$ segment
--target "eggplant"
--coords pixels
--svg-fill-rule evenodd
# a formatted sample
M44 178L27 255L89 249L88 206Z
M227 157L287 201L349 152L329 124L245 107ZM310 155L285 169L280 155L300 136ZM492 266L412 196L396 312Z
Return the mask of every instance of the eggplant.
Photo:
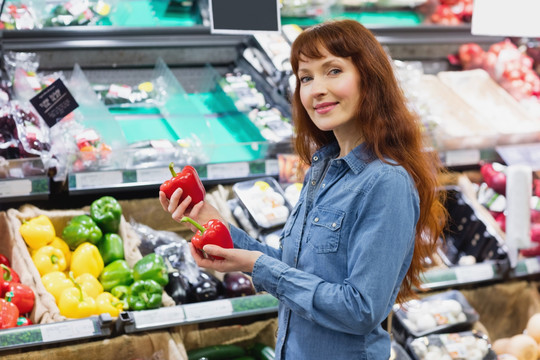
M175 301L175 304L184 304L188 302L188 294L190 290L190 285L186 278L178 271L173 271L168 274L169 281L167 285L165 286L165 290L170 297Z
M198 278L198 282L194 284L191 284L190 291L188 295L188 302L202 302L206 301L215 300L223 297L224 291L223 283L213 275L203 270L201 270Z
M225 288L225 296L229 298L236 297L246 296L255 294L255 289L251 280L248 276L241 272L231 272L225 274L224 277L223 284Z

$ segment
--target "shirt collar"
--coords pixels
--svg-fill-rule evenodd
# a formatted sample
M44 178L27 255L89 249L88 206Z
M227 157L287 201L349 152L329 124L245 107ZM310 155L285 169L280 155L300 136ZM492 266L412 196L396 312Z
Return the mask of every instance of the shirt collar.
M370 155L366 148L365 142L356 147L344 157L342 158L355 174L357 174L361 172L367 164L375 159L375 157ZM313 156L320 158L336 158L339 154L339 146L337 142L333 142L329 144L324 146L316 152Z

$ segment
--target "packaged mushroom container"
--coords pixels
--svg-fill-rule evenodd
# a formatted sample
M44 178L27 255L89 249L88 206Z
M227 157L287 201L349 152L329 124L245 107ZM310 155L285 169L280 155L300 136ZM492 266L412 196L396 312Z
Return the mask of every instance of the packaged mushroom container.
M497 355L491 349L491 345L485 335L471 331L455 333L434 334L409 340L407 347L413 359L414 360L497 360Z
M265 230L271 229L284 225L289 215L292 208L285 195L281 187L275 179L270 177L262 178L239 182L233 185L233 190L240 203L247 211L251 220L256 227Z
M417 338L436 333L442 333L457 332L471 330L474 323L479 320L479 316L475 309L471 307L461 292L454 290L450 290L445 292L431 296L418 300L412 300L400 305L394 305L394 320L392 331L395 337L398 342L405 343L408 338Z

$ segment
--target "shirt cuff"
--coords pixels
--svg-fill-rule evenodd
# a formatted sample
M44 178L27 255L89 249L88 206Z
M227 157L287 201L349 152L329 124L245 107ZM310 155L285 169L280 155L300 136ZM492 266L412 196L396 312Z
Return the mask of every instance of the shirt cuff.
M282 277L284 272L290 267L281 261L267 255L262 254L257 260L254 265L252 276L253 283L257 291L265 291L277 298L279 298L278 289L279 282Z

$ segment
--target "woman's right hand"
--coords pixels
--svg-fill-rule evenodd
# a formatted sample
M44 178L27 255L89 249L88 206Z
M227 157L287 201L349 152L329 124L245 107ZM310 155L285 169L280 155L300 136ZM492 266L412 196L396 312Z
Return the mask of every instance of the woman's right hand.
M172 219L178 222L186 215L202 225L212 219L216 219L219 220L228 227L228 223L214 207L205 201L201 201L190 208L192 198L188 195L184 200L180 202L183 190L179 187L172 195L170 199L168 199L163 191L159 191L159 199L163 209L171 214ZM185 223L195 234L198 230L192 225L188 223Z

